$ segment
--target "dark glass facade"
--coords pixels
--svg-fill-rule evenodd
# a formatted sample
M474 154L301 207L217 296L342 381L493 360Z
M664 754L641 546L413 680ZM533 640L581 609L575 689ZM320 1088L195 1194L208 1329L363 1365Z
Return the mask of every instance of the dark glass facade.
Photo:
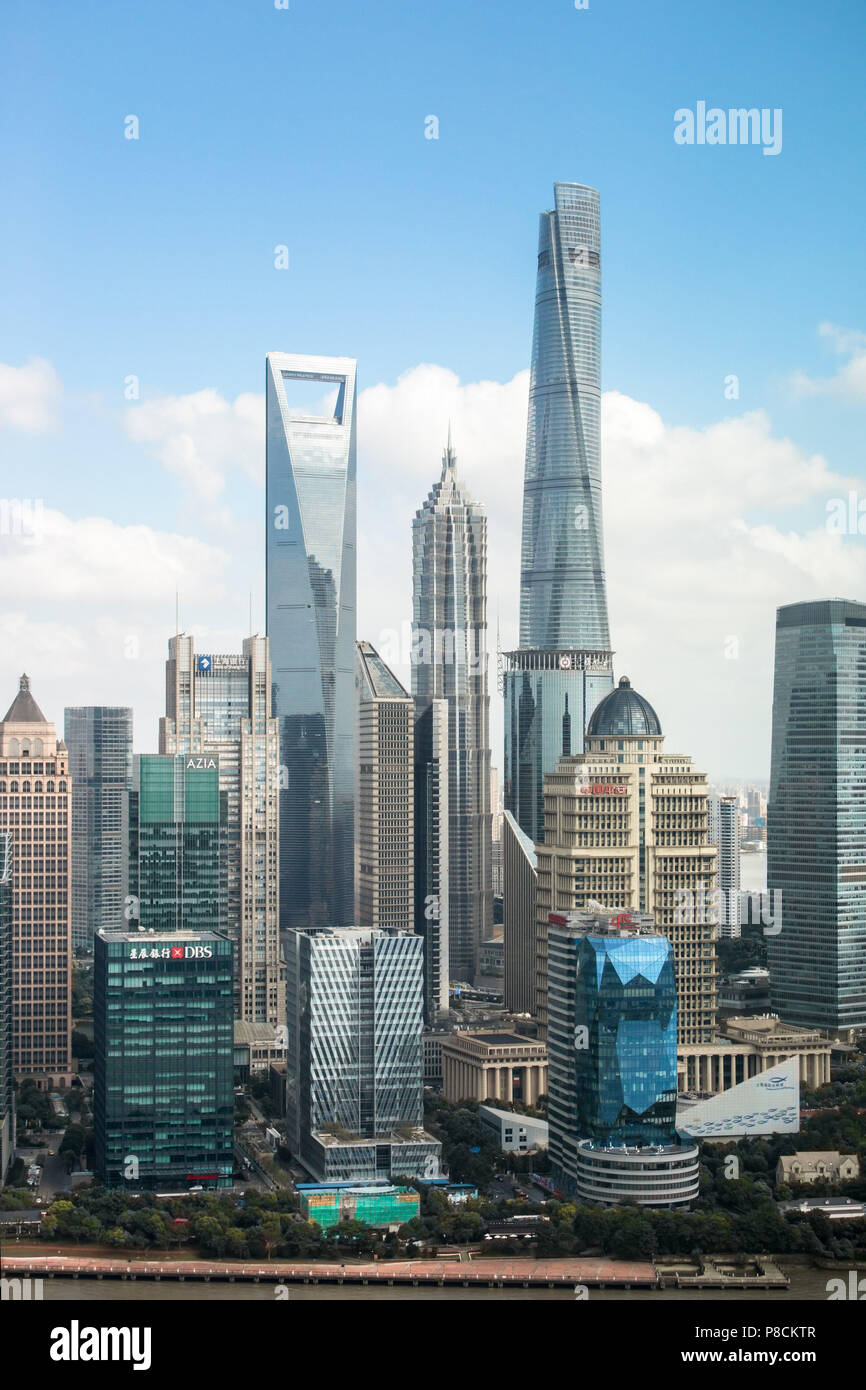
M356 363L349 359L271 353L267 359L266 604L273 677L273 712L280 724L279 882L281 928L351 924L354 920L354 849L356 570ZM291 405L300 386L309 398L300 409Z
M232 942L218 933L99 933L94 940L94 1115L95 1169L106 1186L180 1192L194 1186L212 1188L231 1186L233 1167L233 1055Z
M128 886L129 796L132 784L133 738L133 710L127 707L88 706L65 709L64 734L69 753L72 788L71 836L72 840L71 877L72 939L73 949L91 950L95 930L123 928L124 907Z
M833 599L788 605L777 612L770 797L768 808L768 882L776 931L767 933L772 1008L787 1022L836 1030L866 1025L866 603Z
M142 755L136 759L136 788L130 796L130 887L129 921L137 922L142 930L179 931L206 930L221 926L225 896L224 843L227 826L227 799L219 784L219 760L211 756L178 756Z

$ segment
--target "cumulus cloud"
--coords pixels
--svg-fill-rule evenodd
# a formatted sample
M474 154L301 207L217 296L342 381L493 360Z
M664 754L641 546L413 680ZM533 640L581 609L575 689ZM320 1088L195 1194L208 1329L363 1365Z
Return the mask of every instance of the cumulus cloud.
M823 517L826 498L844 492L851 482L835 473L822 456L804 452L790 439L775 437L767 414L760 411L698 429L669 425L646 403L610 391L602 399L602 430L605 551L616 674L627 674L658 706L673 751L689 752L715 775L758 775L768 767L775 607L832 593L866 598L866 549L818 526L802 533L783 522L790 510L816 503ZM504 383L462 383L442 367L421 366L401 377L395 385L370 387L359 399L359 634L374 642L388 638L411 618L411 519L437 477L450 417L459 473L488 513L488 618L492 652L498 613L504 650L517 644L521 517L528 373ZM501 713L491 667L493 762L501 767ZM396 672L408 681L407 666Z
M196 496L209 503L216 502L225 488L227 476L232 469L237 469L254 481L262 480L264 465L264 418L263 397L254 393L241 394L232 402L228 401L213 387L182 396L162 396L129 408L125 413L125 428L130 439L145 445L168 471L177 475Z
M38 702L48 718L61 728L64 705L114 703L134 706L140 725L138 748L156 750L158 717L164 696L163 668L167 638L174 629L176 591L180 593L184 611L219 629L221 614L232 594L226 553L196 538L156 531L144 525L121 526L104 517L73 519L49 508L29 514L26 525L0 539L0 590L6 599L0 613L0 706L11 704L20 671L27 669ZM235 633L227 648L233 650L240 638Z
M856 330L845 329L830 323L822 323L819 328L820 335L828 341L836 354L847 359L833 376L822 378L814 378L801 371L794 374L792 382L796 394L803 396L828 395L853 400L866 400L866 334Z
M41 358L34 358L21 367L0 363L0 428L7 427L27 433L51 432L57 428L57 410L62 394L62 384L52 364Z
M832 533L823 525L826 501L857 484L833 472L826 459L774 434L769 416L758 411L697 429L667 422L648 404L611 391L602 401L604 528L611 624L617 674L627 674L658 707L671 751L689 752L715 776L759 775L768 769L775 607L828 594L866 599L866 549L857 538ZM100 669L102 646L113 654L102 697L96 681L90 697L135 702L153 729L162 704L162 670L176 587L183 597L183 622L198 623L211 650L236 650L246 625L246 593L262 567L263 539L255 527L235 531L230 555L191 536L172 536L97 518L77 522L46 512L42 544L20 537L0 555L0 579L5 592L28 596L36 625L6 633L17 651L41 640L71 672ZM463 382L448 368L425 363L361 393L358 405L358 634L378 644L390 642L411 619L411 520L439 475L450 421L459 475L488 513L488 623L491 654L498 620L504 650L517 644L521 522L528 372L504 382ZM264 453L262 395L245 394L230 402L210 388L187 396L165 397L127 411L126 430L210 506L210 521L231 471L261 487ZM491 729L494 764L502 764L502 718L491 661ZM134 668L123 653L129 635L138 642ZM832 338L853 355L859 350L856 336ZM397 663L397 674L408 683L409 669Z

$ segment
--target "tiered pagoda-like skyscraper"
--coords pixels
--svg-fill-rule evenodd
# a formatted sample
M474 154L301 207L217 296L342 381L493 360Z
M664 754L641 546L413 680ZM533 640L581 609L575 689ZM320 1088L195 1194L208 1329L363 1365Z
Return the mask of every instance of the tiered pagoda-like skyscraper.
M479 946L492 927L492 896L489 717L487 677L486 567L486 518L483 507L473 501L456 473L456 460L449 436L441 477L413 521L413 620L412 691L420 717L426 701L448 701L448 935L451 979L471 982L476 972Z

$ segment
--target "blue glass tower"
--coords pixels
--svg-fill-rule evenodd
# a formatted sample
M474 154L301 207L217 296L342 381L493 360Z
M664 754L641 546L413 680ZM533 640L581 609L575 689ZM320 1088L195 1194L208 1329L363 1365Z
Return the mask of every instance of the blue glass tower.
M541 214L526 451L521 570L520 648L505 657L505 806L535 843L544 839L543 779L563 754L581 753L587 716L613 685L603 554L600 451L601 254L599 192L580 184L556 183L555 209Z
M696 1152L681 1152L676 1127L677 1063L677 998L673 947L667 938L653 930L649 915L635 911L624 913L591 904L585 912L551 917L548 930L548 1024L550 1157L565 1186L576 1186L605 1201L619 1201L630 1194L642 1201L676 1206L695 1197L697 1186Z
M777 612L770 793L768 811L768 881L776 930L767 934L772 1006L786 1022L835 1030L866 1025L866 603L837 599L791 604Z
M352 924L354 917L354 841L356 569L356 363L349 359L270 353L267 358L266 605L273 675L273 714L279 719L281 772L279 849L280 927Z

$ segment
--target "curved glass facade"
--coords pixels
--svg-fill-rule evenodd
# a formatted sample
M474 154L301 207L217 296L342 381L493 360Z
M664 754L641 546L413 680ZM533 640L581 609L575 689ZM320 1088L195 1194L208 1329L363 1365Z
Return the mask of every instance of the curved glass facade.
M541 213L526 450L521 564L520 649L505 656L505 806L537 844L544 839L543 780L564 753L581 753L587 718L613 686L603 549L600 446L601 273L600 202L597 190L573 182L554 185L555 209Z
M600 456L601 275L600 200L597 190L578 184L556 183L555 210L541 213L526 452L522 543L520 648L609 648L609 636L603 555Z
M354 844L356 564L356 363L349 359L271 353L267 359L267 451L266 556L267 624L273 672L273 712L280 724L280 763L279 863L281 927L351 924L354 920ZM294 409L297 387L304 393L304 404Z
M545 651L519 651L506 655L504 748L505 770L505 803L522 829L536 844L544 841L544 775L555 769L561 757L583 752L586 720L596 705L611 689L612 675L611 657L609 653Z

